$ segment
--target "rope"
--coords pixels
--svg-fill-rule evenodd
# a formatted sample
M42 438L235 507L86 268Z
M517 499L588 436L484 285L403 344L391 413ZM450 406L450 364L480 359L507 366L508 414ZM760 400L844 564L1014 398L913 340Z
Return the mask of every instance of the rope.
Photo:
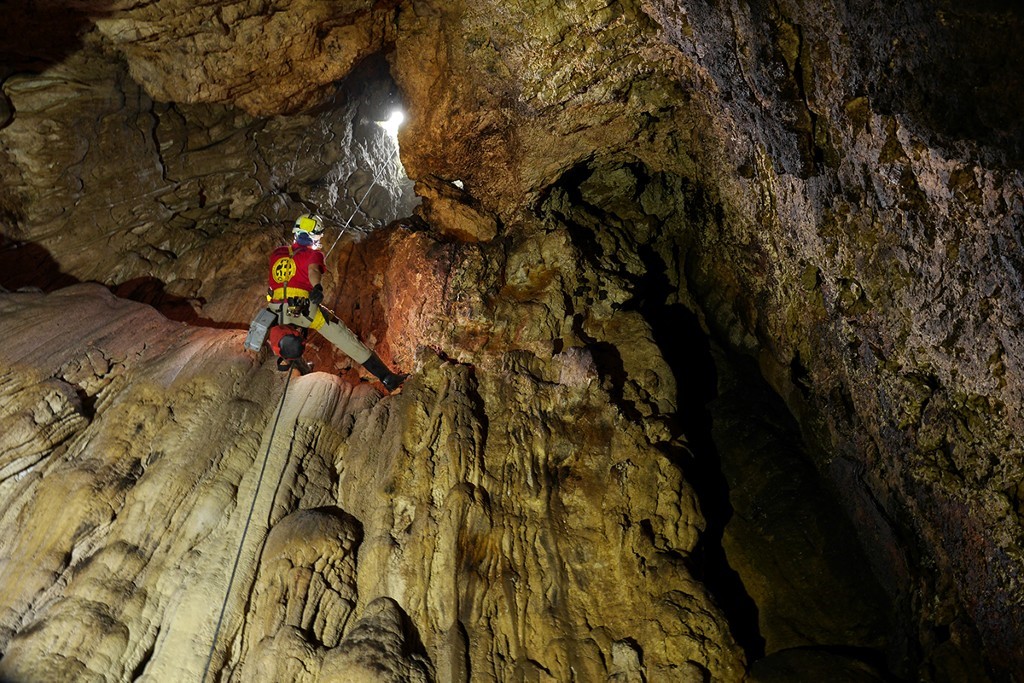
M376 186L392 159L398 151L398 147L396 143L394 149L391 154L380 167L374 175L371 183L362 197L356 205L351 215L339 229L339 233L334 242L325 254L325 259L329 256L356 214L374 186Z
M287 390L290 383L291 373L289 368L288 375L271 431L253 498L233 565L225 597L221 607L210 648L201 679L201 683L205 683L209 671L226 610L244 546L250 526L256 503L265 473L274 436L282 413ZM391 160L398 151L397 143L391 154L380 167L374 175L371 183L355 207L352 213L339 230L338 236L325 254L325 258L329 255L373 188L377 185ZM301 140L292 163L293 167L301 144Z
M228 586L220 612L209 652L200 682L205 683L209 671L226 610L227 603L229 599L239 564L241 555L248 532L266 469L273 440L283 409L286 394L292 374L289 370L269 439L253 498L243 531L238 550L231 573Z

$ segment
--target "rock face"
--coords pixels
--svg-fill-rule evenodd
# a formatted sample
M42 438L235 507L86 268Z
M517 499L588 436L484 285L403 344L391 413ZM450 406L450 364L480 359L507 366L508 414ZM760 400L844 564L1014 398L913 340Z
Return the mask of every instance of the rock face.
M356 86L335 88L328 106L316 113L259 119L220 104L196 105L154 102L117 64L86 50L47 70L44 77L18 73L6 79L3 89L17 106L17 115L4 130L0 165L5 181L0 191L0 207L8 218L4 242L30 251L3 254L8 289L30 284L49 288L77 281L97 281L118 287L123 296L184 310L175 317L216 321L243 320L250 312L231 303L262 291L251 272L301 211L320 210L332 227L359 231L373 228L413 210L412 182L404 177L395 144L375 122L385 119L395 91L380 60L365 64L356 76Z
M4 452L4 525L40 532L4 536L3 677L14 680L48 678L180 680L199 677L212 644L218 605L225 601L224 634L213 663L243 680L474 680L602 678L617 670L658 677L680 670L738 681L744 661L713 603L685 566L704 523L680 471L649 444L640 427L608 410L608 398L593 375L565 366L565 383L514 367L479 376L469 367L423 352L417 376L399 396L382 399L374 388L318 373L289 382L238 353L242 332L198 328L168 321L144 305L118 300L96 285L78 285L55 294L5 294L3 317L21 343L5 348L5 433L25 442ZM240 548L233 592L227 593L236 548Z
M0 678L12 680L199 680L244 680L983 681L1024 680L1022 369L1024 89L1020 7L994 0L968 10L940 0L814 4L775 0L744 3L481 3L79 2L69 11L43 2L11 10L0 71L0 260L5 341L0 350ZM240 350L247 319L261 305L263 261L296 215L314 208L330 219L328 304L389 363L414 372L400 394L383 397L361 369L313 337L314 374L292 379ZM374 125L399 100L409 115L398 146ZM25 38L38 27L52 27L49 43Z

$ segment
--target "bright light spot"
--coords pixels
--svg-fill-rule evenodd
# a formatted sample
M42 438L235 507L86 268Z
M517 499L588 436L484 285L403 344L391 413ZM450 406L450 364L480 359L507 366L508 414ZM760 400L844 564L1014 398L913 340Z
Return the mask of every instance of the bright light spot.
M405 119L404 113L400 110L397 109L392 112L387 120L377 123L393 138L397 138L398 129L401 126Z

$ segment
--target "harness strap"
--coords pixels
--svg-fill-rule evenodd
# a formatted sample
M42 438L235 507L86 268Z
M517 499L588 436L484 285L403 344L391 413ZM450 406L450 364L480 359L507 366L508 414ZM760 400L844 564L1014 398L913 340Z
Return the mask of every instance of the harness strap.
M282 291L281 300L287 300L288 296L288 287L291 277L285 282L283 284ZM294 265L294 253L293 249L290 244L288 248L289 257Z
M289 288L287 286L268 291L268 301L275 302L285 301L289 298L309 298L310 292L306 290L297 288Z

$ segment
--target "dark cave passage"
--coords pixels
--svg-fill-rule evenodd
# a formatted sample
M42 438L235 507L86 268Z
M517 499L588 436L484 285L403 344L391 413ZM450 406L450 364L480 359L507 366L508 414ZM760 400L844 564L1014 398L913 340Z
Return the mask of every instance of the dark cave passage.
M742 578L730 564L722 543L726 528L734 513L729 494L731 482L725 477L715 441L711 405L718 395L719 373L710 340L695 313L680 303L669 303L676 291L667 278L665 263L650 245L640 245L637 250L646 268L645 276L635 281L634 298L629 305L644 316L651 326L654 338L677 379L677 413L673 416L674 430L686 440L686 447L667 448L667 456L682 467L687 480L696 490L707 525L692 566L725 613L734 635L751 662L765 655L765 641L758 626L759 608L745 588Z
M45 248L34 242L11 240L0 232L0 287L9 291L17 291L21 289L37 289L47 292L77 283L77 279L61 271L60 266Z
M678 412L674 419L688 446L667 454L681 466L689 483L696 489L707 526L692 567L720 605L754 672L772 671L781 652L788 658L818 658L823 669L866 666L881 680L898 680L891 672L906 655L889 650L898 639L888 637L895 625L890 622L894 609L873 577L854 530L808 458L797 424L748 358L737 358L718 347L701 327L697 315L680 304L659 303L657 292L667 292L661 270L649 261L651 277L638 283L639 305L678 380Z
M0 351L0 682L97 677L193 680L208 595L219 593L260 446L271 444L282 474L261 528L273 532L284 512L345 507L359 527L327 515L282 530L245 564L254 588L230 608L234 631L215 678L333 680L365 665L368 675L447 680L713 681L719 683L1024 683L1024 277L1024 4L1017 0L802 3L614 3L584 10L564 3L493 4L146 2L48 1L9 8L0 50L0 306L9 335ZM381 394L372 374L313 331L305 354L314 369L276 410L294 425L285 456L267 423L282 379L266 352L241 349L246 324L265 304L267 257L306 212L326 221L324 303L386 365L410 374L400 393ZM401 137L380 125L398 106L409 115Z
M559 183L555 216L566 226L579 250L596 265L595 271L625 282L630 295L620 310L638 313L648 322L654 342L676 378L675 414L665 416L676 439L662 448L696 491L707 526L696 551L686 562L715 598L758 680L777 680L793 664L829 677L851 668L867 671L871 680L899 680L894 673L905 669L906 653L894 651L906 639L892 638L894 609L874 578L851 523L817 473L795 420L749 358L734 354L710 336L697 313L682 302L688 298L671 276L675 264L685 261L685 238L671 219L653 229L636 222L645 219L636 197L653 181L642 168L577 167ZM631 419L643 420L638 404L626 398L625 384L630 381L616 346L591 339L591 348L602 375L610 379L612 398ZM701 207L690 205L680 222L721 219L698 216ZM615 185L624 175L637 183L621 192Z

